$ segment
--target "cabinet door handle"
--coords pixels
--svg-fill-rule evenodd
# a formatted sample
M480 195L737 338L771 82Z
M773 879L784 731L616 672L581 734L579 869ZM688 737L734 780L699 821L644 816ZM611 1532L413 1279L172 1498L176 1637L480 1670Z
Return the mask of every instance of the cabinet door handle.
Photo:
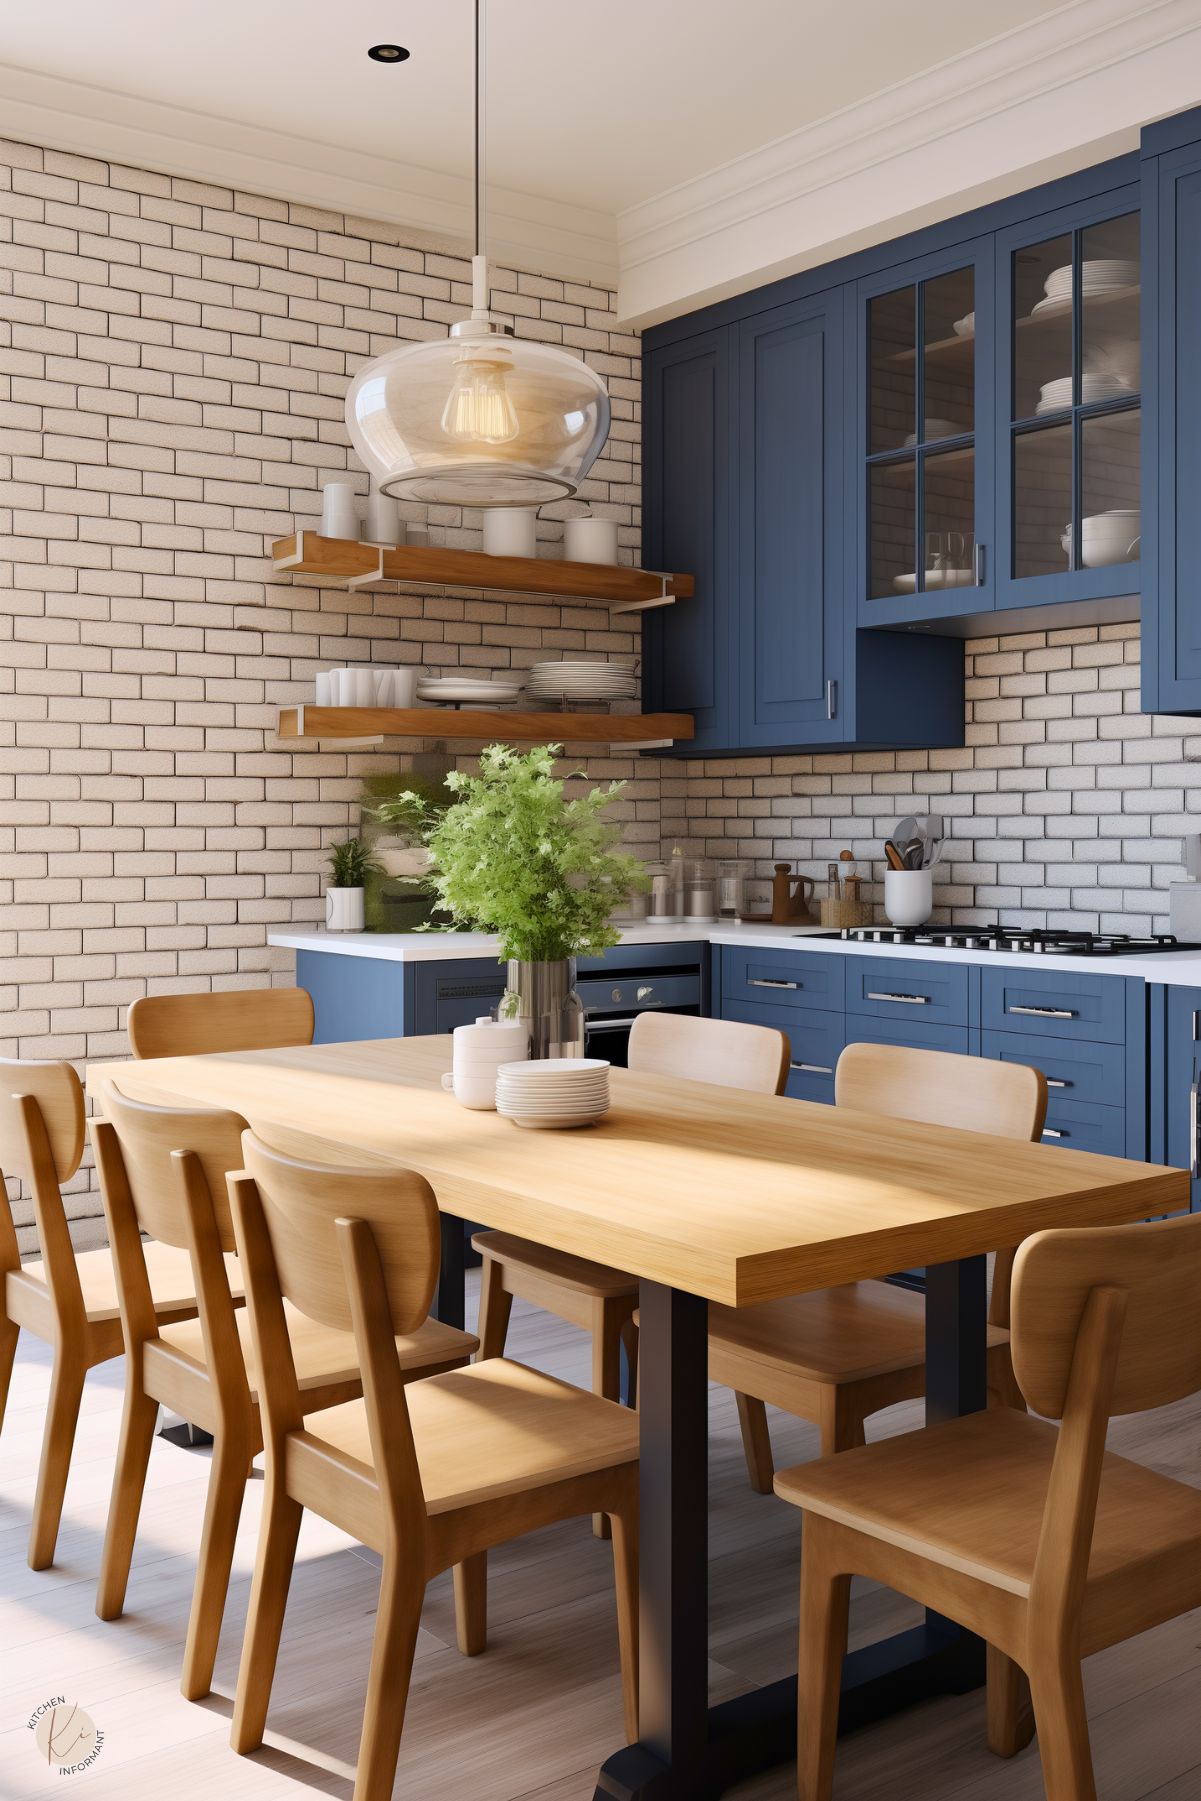
M1063 1079L1045 1078L1047 1088L1066 1089L1074 1085L1070 1082Z
M978 541L975 546L974 559L974 566L975 582L977 586L983 586L986 578L986 546Z
M802 985L796 980L761 978L749 978L747 985L755 987L788 990L798 990Z
M1198 1083L1194 1083L1190 1090L1190 1177L1196 1180L1201 1172L1201 1159L1198 1142L1199 1112Z
M1042 1136L1046 1138L1061 1139L1066 1139L1069 1135L1066 1131L1047 1127L1045 1127Z
M838 687L837 681L831 679L826 681L826 710L828 719L832 720L836 717L837 709Z
M865 997L870 1000L902 1004L923 1005L929 1003L931 997L919 994L914 994L868 991Z
M1195 1043L1201 1033L1199 1031L1199 1022L1201 1022L1201 1011L1194 1009L1192 1013L1192 1038Z
M1073 1010L1032 1006L1012 1005L1006 1010L1010 1013L1017 1015L1054 1018L1059 1019L1071 1019L1078 1016L1077 1012Z
M825 1066L803 1062L790 1062L790 1068L799 1072L808 1073L815 1073L825 1075L833 1075L833 1066Z

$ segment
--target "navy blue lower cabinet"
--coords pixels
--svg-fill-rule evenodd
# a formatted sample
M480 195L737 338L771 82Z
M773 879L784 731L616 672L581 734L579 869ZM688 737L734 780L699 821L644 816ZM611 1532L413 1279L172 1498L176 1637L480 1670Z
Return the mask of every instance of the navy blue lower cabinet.
M412 980L416 966L389 959L335 952L296 951L297 985L309 992L314 1002L316 1043L326 1043L408 1036L414 1031L414 1000Z
M1032 1034L985 1029L982 1035L982 1052L984 1056L1033 1066L1045 1074L1051 1099L1108 1106L1121 1110L1125 1109L1127 1062L1124 1044L1062 1041Z
M845 1041L847 1045L855 1043L881 1044L962 1054L971 1054L976 1051L978 1035L967 1027L924 1022L909 1018L877 1018L864 1014L848 1013L845 1023Z
M1033 1035L1122 1044L1126 1039L1127 980L1117 976L1051 972L989 967L982 971L981 1022L984 1030L1011 1030Z
M724 1004L747 1003L784 1010L807 1009L842 1012L844 1005L844 975L847 959L841 954L815 951L763 950L726 945L722 950L722 995ZM763 1022L788 1027L783 1019L770 1018Z
M1198 1110L1198 1084L1201 1080L1201 988L1166 987L1166 1054L1163 1065L1166 1088L1166 1159L1171 1165L1188 1168L1192 1177L1191 1210L1201 1212L1201 1162L1199 1158L1199 1139L1201 1127Z
M790 1058L786 1092L788 1097L829 1104L833 1104L835 1069L846 1039L843 1011L822 1011L811 1007L797 1008L789 1015L777 1004L726 998L721 1017L784 1031L789 1038ZM840 966L842 958L830 957L831 962Z
M969 1026L969 989L974 972L970 965L955 963L915 960L909 957L851 956L846 959L846 1003L848 1015L867 1015L878 1020L898 1020L922 1025Z

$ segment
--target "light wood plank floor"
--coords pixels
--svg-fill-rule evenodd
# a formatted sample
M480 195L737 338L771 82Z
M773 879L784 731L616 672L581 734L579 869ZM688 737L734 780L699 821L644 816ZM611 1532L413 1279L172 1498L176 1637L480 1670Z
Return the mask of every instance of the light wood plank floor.
M89 1377L56 1568L36 1575L25 1566L25 1546L49 1370L45 1347L23 1338L0 1448L0 1798L32 1801L57 1784L100 1801L268 1801L314 1793L349 1798L377 1591L375 1557L311 1515L306 1518L285 1630L267 1748L251 1760L228 1750L228 1720L263 1485L250 1484L213 1696L202 1706L184 1702L176 1686L207 1472L206 1454L156 1439L126 1618L104 1625L93 1615L94 1585L119 1421L121 1370L114 1362ZM591 1801L595 1768L621 1737L610 1554L581 1520L534 1536L491 1557L489 1652L471 1661L456 1653L449 1580L430 1587L395 1794L419 1801ZM719 1698L793 1668L799 1534L795 1511L746 1487L732 1397L711 1391L712 1692ZM1201 1789L1201 1615L1195 1613L1091 1660L1085 1673L1101 1801L1196 1801ZM838 1761L838 1801L1042 1801L1036 1750L1002 1764L984 1749L982 1695L935 1702L846 1740ZM106 1736L95 1767L64 1784L40 1763L25 1723L35 1706L57 1693L79 1702ZM1113 1428L1115 1446L1201 1486L1200 1405L1195 1401ZM510 1344L513 1354L578 1382L587 1381L587 1346L580 1333L517 1303ZM865 1584L853 1603L852 1636L859 1643L917 1617L911 1604ZM812 1429L772 1414L779 1463L817 1454ZM741 1788L741 1801L785 1801L794 1791L789 1768ZM877 1421L872 1435L911 1427L916 1410L901 1407Z

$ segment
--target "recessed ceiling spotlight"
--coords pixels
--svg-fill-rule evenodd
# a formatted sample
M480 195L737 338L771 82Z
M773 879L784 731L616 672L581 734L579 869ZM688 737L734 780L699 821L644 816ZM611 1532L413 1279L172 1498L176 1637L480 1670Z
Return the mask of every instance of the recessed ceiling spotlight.
M384 63L398 63L408 59L411 53L407 48L394 44L379 44L370 48L367 53L371 59Z

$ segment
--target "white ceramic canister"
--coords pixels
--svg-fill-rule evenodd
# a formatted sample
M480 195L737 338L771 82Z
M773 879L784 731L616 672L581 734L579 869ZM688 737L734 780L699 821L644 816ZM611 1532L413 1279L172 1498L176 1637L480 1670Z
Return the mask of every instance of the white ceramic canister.
M497 1071L502 1064L528 1057L529 1042L528 1031L520 1021L494 1021L485 1017L472 1024L455 1028L453 1035L453 1068L442 1076L442 1089L452 1093L460 1104L472 1110L495 1110Z
M933 868L925 868L914 870L885 870L884 910L890 922L897 927L918 927L928 920L933 907Z
M531 558L536 555L536 512L533 508L483 508L482 520L483 550L489 555Z
M331 887L326 890L326 929L332 932L363 932L365 921L364 889L360 887L352 888L337 888Z
M399 504L394 497L384 494L373 484L367 501L364 537L367 542L386 548L393 548L405 543L405 529L400 517Z
M325 537L344 540L359 540L360 527L353 485L347 482L327 482L322 489L321 534Z
M616 522L588 514L567 520L564 529L565 556L567 561L597 564L616 564L618 557L618 528Z

